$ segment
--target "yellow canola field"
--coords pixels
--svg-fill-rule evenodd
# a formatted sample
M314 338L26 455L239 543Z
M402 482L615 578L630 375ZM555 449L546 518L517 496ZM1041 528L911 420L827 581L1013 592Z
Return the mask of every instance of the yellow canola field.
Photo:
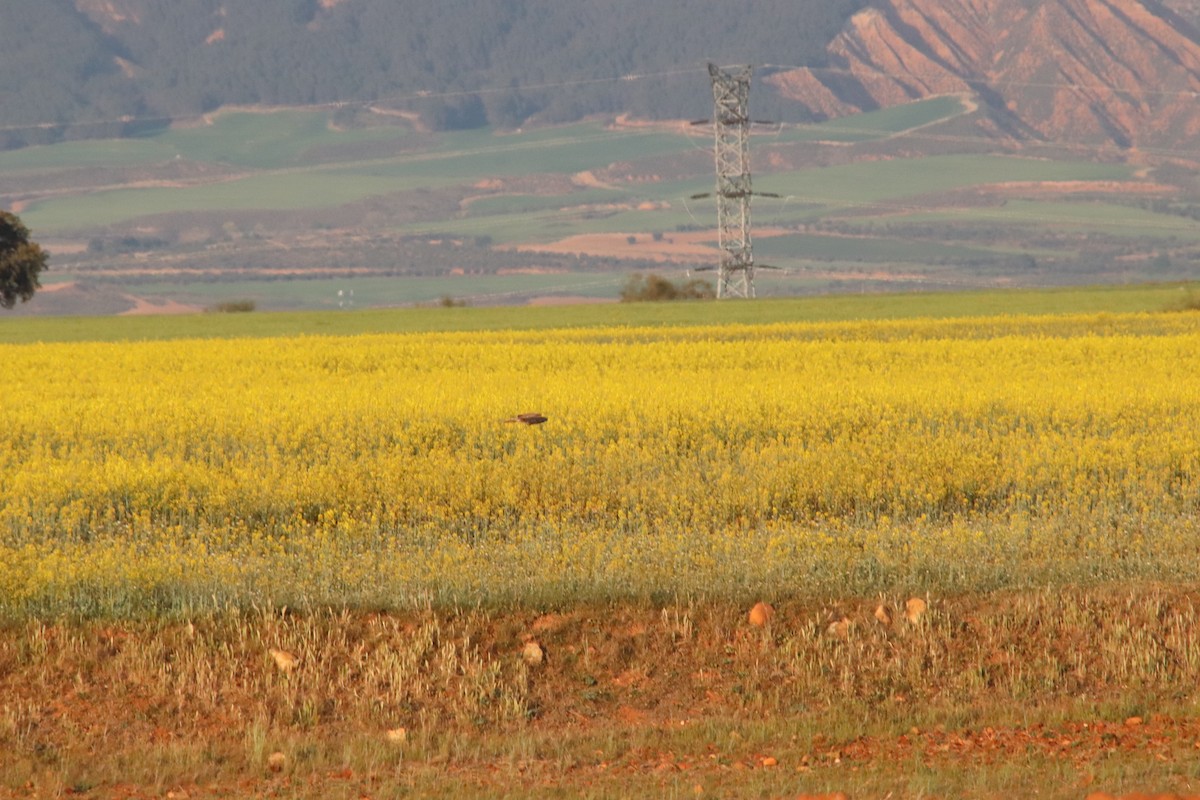
M5 378L0 466L0 613L149 613L253 603L365 603L399 607L431 602L563 602L604 598L975 589L1072 581L1189 577L1200 567L1200 315L1182 313L890 322L422 334L0 346ZM524 411L541 411L550 419L537 427L503 422Z

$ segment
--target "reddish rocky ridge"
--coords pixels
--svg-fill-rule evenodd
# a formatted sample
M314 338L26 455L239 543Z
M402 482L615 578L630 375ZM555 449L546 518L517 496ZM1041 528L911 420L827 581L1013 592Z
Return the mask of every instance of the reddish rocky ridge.
M828 118L944 94L970 94L981 102L978 125L989 134L1012 138L1127 148L1187 148L1200 158L1194 139L1200 131L1200 30L1179 14L1155 0L883 0L855 15L829 47L830 69L797 69L773 74L766 80L787 96Z

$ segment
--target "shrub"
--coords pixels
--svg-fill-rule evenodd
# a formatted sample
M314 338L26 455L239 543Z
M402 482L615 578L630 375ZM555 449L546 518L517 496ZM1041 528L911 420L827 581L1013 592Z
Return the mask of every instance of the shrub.
M256 302L251 299L233 300L223 301L210 306L207 310L211 312L222 313L238 313L251 312L256 310Z
M715 297L715 290L709 281L693 279L678 284L664 277L652 274L648 275L635 274L630 276L621 290L620 296L621 302L652 302L697 299L710 299Z

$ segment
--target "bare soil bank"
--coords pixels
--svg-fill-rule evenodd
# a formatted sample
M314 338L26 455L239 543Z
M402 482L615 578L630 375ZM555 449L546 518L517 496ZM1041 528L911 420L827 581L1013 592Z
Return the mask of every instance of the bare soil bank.
M905 598L847 598L835 603L778 600L766 625L754 625L747 614L751 604L650 604L558 609L450 610L397 613L266 610L173 621L10 622L0 633L0 797L226 797L231 796L384 797L407 791L422 796L796 796L1073 797L1148 789L1185 796L1194 792L1200 718L1195 699L1200 676L1200 618L1194 589L1136 586L923 599L927 609L905 615Z

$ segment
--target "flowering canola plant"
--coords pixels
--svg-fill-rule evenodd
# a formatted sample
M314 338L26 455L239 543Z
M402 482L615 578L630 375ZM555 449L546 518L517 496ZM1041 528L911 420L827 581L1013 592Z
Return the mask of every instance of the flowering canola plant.
M1200 316L1183 313L671 327L4 345L6 435L0 446L0 613L146 613L261 602L406 605L434 602L553 602L603 598L981 588L1071 581L1195 575L1200 556ZM524 411L541 411L549 421L536 427L504 422Z

